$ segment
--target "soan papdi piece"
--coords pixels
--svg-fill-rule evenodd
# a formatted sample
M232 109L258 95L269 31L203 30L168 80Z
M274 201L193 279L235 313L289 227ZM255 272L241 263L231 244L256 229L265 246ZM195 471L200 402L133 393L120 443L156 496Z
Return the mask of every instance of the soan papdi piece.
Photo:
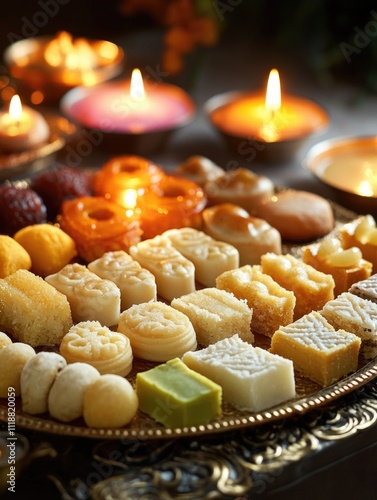
M102 374L106 374L110 373L125 376L131 371L132 367L133 355L129 339L120 333L113 331L106 327L101 325L98 321L88 321L86 322L81 322L71 327L69 331L63 338L60 347L60 353L65 358L68 363L83 362L87 363L93 366Z
M141 266L149 270L155 276L157 287L157 293L170 302L174 298L195 291L195 267L193 263L187 259L171 245L169 239L161 236L157 236L152 239L145 240L130 248L129 251L131 256L140 263Z
M211 287L215 286L216 277L223 272L228 270L237 268L239 265L239 252L235 247L227 243L221 241L217 241L203 232L190 227L183 227L185 228L173 229L164 232L162 236L168 238L173 246L177 250L185 257L193 263L195 267L195 279L203 285L207 287Z
M118 331L127 336L130 340L133 352L135 357L152 361L164 362L175 357L180 357L187 351L196 349L197 343L195 331L193 326L189 319L185 314L162 302L157 301L135 305L125 311L121 314L118 326Z
M237 298L246 300L249 306L253 311L251 326L252 331L258 333L271 337L276 330L282 325L287 325L293 321L296 299L294 293L282 287L268 275L261 272L261 267L256 265L253 266L247 265L236 269L225 272L218 277L216 281L216 286L220 289L233 293Z
M53 286L67 297L71 308L73 321L76 323L83 321L99 321L102 325L109 326L117 325L120 313L120 290L114 283L108 280L103 280L82 265L75 263L67 265L58 272L45 278L46 282Z
M32 346L55 345L59 343L72 324L72 317L69 303L65 295L61 293L41 278L26 270L19 270L5 278L0 280L0 329L10 334L16 339Z
M21 375L21 386L22 410L31 414L40 414L48 411L48 395L57 375L67 364L65 359L59 354L52 352L43 352L43 350L28 360L23 369Z
M88 264L88 269L103 279L109 280L115 283L120 290L121 294L121 311L128 309L131 305L146 302L157 299L157 289L154 275L146 269L142 268L140 264L124 251L119 251L109 252L105 253L102 257Z
M269 275L281 286L286 289L294 292L296 299L296 304L294 314L294 319L297 319L313 311L319 310L323 307L325 303L334 298L334 289L335 285L334 280L331 275L324 274L291 255L278 255L271 253L267 253L261 257L261 264L262 272Z
M232 293L215 288L206 288L208 289L199 290L176 299L171 302L171 306L185 314L190 320L194 327L197 337L198 343L205 346L212 344L224 338L229 338L237 332L242 340L252 343L255 340L250 328L253 312L247 304L246 300L241 300L235 297Z
M324 387L336 382L342 377L356 370L358 365L358 357L361 341L356 335L342 330L336 331L326 319L317 311L308 314L291 324L280 328L272 337L270 352L280 355L293 361L295 369L303 375Z
M224 339L202 350L187 353L181 358L188 367L211 379L222 387L224 400L230 403L238 409L256 412L272 407L295 396L295 384L293 364L290 360L274 355L263 349L251 345L241 340L237 334L228 339Z

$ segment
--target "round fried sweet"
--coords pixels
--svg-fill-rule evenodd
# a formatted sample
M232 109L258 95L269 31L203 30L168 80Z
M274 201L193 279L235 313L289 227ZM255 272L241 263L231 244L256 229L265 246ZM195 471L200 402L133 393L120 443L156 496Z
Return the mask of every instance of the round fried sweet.
M57 375L67 364L64 358L59 354L52 352L43 352L43 350L28 360L23 369L21 375L21 387L22 407L23 411L32 414L39 414L48 411L48 396L52 385Z
M38 224L23 228L14 235L14 239L28 252L31 258L32 265L31 270L36 274L42 277L58 272L63 267L71 261L77 254L75 242L71 237L58 227L50 224Z
M48 400L48 408L52 417L64 422L69 422L82 416L83 410L83 404L84 394L87 388L100 377L100 373L91 365L84 363L74 363L65 367L57 376L50 390Z
M93 366L102 374L116 374L121 376L125 376L131 371L132 367L133 356L130 341L127 337L120 333L112 331L108 328L102 325L97 321L87 321L75 324L63 338L60 347L60 353L65 358L68 363L83 362L87 363Z
M31 266L31 258L27 251L12 237L4 235L0 235L0 278L4 278L15 272L19 269L23 269L30 270Z
M101 257L107 251L123 250L127 251L130 246L137 244L140 240L141 234L140 223L138 217L134 213L130 214L126 209L104 198L98 197L81 197L76 199L63 202L61 212L58 218L62 228L65 231L73 238L76 244L78 252L81 258L89 262Z
M36 354L34 349L30 345L18 342L7 345L7 346L0 350L0 397L7 397L9 388L13 388L16 396L20 395L21 390L20 385L21 374L26 362Z
M121 427L129 423L134 417L138 408L138 398L131 384L125 378L115 375L110 374L102 376L87 388L84 395L83 410L83 416L86 423L89 427L102 427L106 428L115 427Z

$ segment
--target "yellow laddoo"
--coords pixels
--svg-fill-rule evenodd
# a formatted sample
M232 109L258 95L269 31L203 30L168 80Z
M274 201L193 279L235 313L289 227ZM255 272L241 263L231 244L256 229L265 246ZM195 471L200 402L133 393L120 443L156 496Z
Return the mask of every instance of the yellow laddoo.
M28 226L18 231L13 237L30 255L32 264L31 268L32 272L42 277L56 273L72 260L77 254L76 246L74 240L58 227L47 223L45 224L39 224Z
M3 332L0 331L0 351L5 347L8 345L12 344L12 340L11 339L8 335Z
M0 235L0 278L4 278L15 272L19 269L23 269L30 270L32 262L30 256L23 246L12 238L12 237L4 235Z

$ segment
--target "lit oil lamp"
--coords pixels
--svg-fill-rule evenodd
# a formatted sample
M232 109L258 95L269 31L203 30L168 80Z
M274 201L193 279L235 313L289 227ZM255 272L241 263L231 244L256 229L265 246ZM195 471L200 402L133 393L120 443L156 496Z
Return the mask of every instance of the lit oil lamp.
M328 123L328 115L321 107L312 101L301 97L285 94L281 96L280 78L277 69L272 69L269 76L266 92L230 92L213 97L207 103L206 108L210 121L222 134L227 140L232 149L246 158L250 152L250 148L254 147L254 154L261 160L283 160L291 157L306 138L310 135L326 127Z
M155 150L163 144L174 130L187 124L192 120L195 110L194 103L184 90L172 84L144 81L140 72L136 67L129 80L108 82L91 87L79 87L68 92L61 101L61 108L64 114L75 123L87 129L99 131L103 136L103 144L113 147L118 147L131 153L137 153Z
M79 85L95 85L119 74L123 68L124 54L121 48L109 41L97 40L89 40L85 38L74 39L70 33L64 31L59 33L54 37L42 37L30 38L16 42L7 48L4 55L5 62L9 69L11 76L17 80L21 89L29 96L32 103L37 104L45 100L55 101L61 98L64 93Z
M46 120L40 113L27 106L23 106L18 95L14 95L11 100L8 111L4 111L0 113L0 151L7 153L18 153L24 151L35 149L48 141L50 134L50 130Z

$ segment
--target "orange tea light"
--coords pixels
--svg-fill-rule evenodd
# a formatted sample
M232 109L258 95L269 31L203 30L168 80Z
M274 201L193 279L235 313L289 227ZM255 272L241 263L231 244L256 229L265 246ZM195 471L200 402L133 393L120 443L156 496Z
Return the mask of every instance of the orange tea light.
M260 151L272 145L299 143L313 133L323 129L328 123L328 115L321 107L312 101L301 97L281 93L280 79L278 70L274 69L270 71L266 92L234 92L218 95L208 101L207 110L212 124L222 133L229 138L236 140L235 144L238 149L243 139L261 144Z

